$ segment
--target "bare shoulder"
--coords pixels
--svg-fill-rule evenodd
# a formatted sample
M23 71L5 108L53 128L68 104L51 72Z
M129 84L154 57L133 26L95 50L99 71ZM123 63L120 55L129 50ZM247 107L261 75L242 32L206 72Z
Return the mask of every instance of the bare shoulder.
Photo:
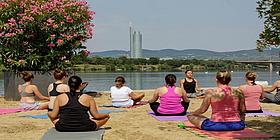
M82 94L80 97L80 99L84 101L88 101L93 100L93 97L87 94Z
M243 88L247 85L240 85L238 88L242 90L243 89L245 89Z
M70 89L68 85L64 84L59 84L56 88L57 91L62 93L65 92L63 93L67 92L70 92Z
M185 80L186 79L181 79L180 81L182 84Z
M274 83L276 83L279 88L280 86L280 80L278 80Z

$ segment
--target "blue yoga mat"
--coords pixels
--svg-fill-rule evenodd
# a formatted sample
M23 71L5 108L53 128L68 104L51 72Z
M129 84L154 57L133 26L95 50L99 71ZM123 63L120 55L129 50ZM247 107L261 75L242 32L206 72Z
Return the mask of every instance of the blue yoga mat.
M48 119L48 115L45 113L46 114L34 115L26 115L22 117L25 117L29 118L42 119Z

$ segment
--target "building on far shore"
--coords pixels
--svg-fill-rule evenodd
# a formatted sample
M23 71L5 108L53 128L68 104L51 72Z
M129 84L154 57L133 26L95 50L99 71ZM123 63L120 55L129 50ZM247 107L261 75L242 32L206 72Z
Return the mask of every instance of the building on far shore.
M142 35L140 31L135 31L132 26L131 21L129 24L129 28L130 44L130 58L142 58Z

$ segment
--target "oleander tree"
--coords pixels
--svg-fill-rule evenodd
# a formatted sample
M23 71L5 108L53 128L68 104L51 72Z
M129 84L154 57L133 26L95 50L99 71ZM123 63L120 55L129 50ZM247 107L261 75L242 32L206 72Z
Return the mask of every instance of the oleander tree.
M259 34L259 38L257 41L257 48L258 50L262 50L269 47L273 47L275 48L279 47L280 43L280 0L261 0L257 1L257 7L256 9L258 13L259 18L263 19L264 21L264 27L263 31Z
M91 11L87 2L83 0L0 0L0 57L3 64L6 69L14 71L21 71L25 70L34 71L49 71L55 68L68 69L74 64L71 60L74 56L79 55L87 56L89 53L86 48L82 43L93 36L93 26L92 22L95 13Z

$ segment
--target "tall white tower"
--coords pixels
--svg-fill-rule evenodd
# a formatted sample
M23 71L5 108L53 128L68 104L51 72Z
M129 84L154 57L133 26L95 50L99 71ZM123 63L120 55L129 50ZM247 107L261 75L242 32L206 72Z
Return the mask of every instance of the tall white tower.
M140 31L135 31L132 26L132 24L133 23L129 22L129 27L130 43L130 58L142 58L142 35Z

